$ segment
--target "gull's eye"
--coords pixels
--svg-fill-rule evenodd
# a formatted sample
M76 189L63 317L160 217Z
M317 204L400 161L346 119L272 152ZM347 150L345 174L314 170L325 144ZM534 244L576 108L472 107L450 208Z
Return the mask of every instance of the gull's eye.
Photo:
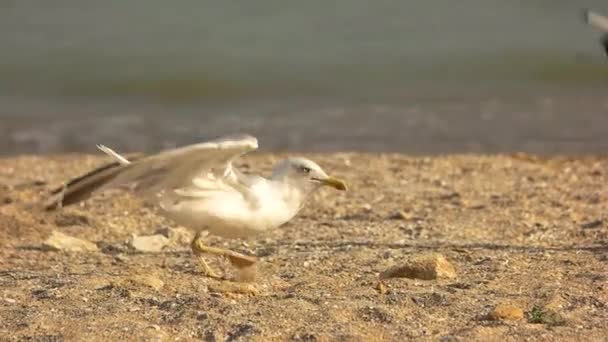
M311 169L307 167L303 166L302 166L299 168L300 172L305 173L307 174L311 172Z

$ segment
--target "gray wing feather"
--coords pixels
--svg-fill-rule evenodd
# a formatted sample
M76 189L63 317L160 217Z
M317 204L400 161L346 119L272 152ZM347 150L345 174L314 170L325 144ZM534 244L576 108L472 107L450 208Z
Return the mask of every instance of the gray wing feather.
M190 145L162 152L151 156L132 158L125 158L105 146L99 146L101 150L112 157L115 161L74 179L52 192L46 203L47 210L53 209L72 204L89 197L92 193L114 187L127 186L136 192L144 196L164 191L196 191L197 196L201 196L207 191L224 190L241 181L247 181L246 177L239 176L238 171L233 169L231 164L234 159L258 148L257 138L249 135L233 135L202 143ZM232 190L238 190L238 186Z
M187 146L167 151L142 159L130 164L106 186L110 187L128 185L136 192L144 194L156 193L160 191L188 188L195 185L195 180L200 177L225 178L233 177L231 161L244 154L257 149L257 139L251 136L244 135L236 137L225 137L211 141Z

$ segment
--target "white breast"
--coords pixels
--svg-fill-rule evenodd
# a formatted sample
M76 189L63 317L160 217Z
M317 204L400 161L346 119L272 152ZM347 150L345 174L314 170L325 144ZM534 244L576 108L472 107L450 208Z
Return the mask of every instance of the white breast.
M195 230L205 230L214 235L230 238L242 238L255 236L279 226L290 220L299 210L301 203L290 197L286 198L283 187L271 182L264 180L253 185L247 196L236 190L207 192L204 197L162 196L160 204L163 215L180 225Z

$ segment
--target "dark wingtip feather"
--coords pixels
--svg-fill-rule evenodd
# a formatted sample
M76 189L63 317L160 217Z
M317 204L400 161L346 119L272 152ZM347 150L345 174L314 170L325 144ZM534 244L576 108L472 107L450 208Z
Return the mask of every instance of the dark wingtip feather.
M54 210L77 203L86 199L95 191L110 181L115 177L126 167L118 162L114 162L105 164L86 173L70 180L63 185L50 191L50 196L44 204L45 210ZM128 161L134 161L139 159L143 156L140 154L127 156Z

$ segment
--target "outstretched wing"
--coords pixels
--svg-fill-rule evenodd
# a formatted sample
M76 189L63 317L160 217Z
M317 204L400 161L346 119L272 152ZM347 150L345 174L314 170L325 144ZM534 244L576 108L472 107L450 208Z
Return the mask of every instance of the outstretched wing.
M608 17L604 16L592 11L588 10L584 10L583 12L584 18L585 21L590 25L599 30L606 32L608 32Z
M126 158L104 146L97 146L116 161L111 164L105 165L85 175L68 182L65 186L53 192L53 196L47 201L46 206L49 209L71 204L88 197L92 192L120 186L127 186L140 195L147 196L161 192L170 191L181 196L191 196L200 197L215 191L243 191L242 182L248 180L232 168L232 160L246 153L257 149L258 145L256 138L248 135L228 136L207 142L185 146L142 158L132 159Z
M121 156L106 148L106 152L124 165L124 169L108 183L106 187L122 186L127 185L137 193L144 194L157 193L161 191L197 188L208 190L219 190L226 185L236 181L237 176L232 167L232 160L246 153L257 149L258 145L255 137L244 135L238 136L229 136L208 142L191 145L163 152L132 162L121 159Z

